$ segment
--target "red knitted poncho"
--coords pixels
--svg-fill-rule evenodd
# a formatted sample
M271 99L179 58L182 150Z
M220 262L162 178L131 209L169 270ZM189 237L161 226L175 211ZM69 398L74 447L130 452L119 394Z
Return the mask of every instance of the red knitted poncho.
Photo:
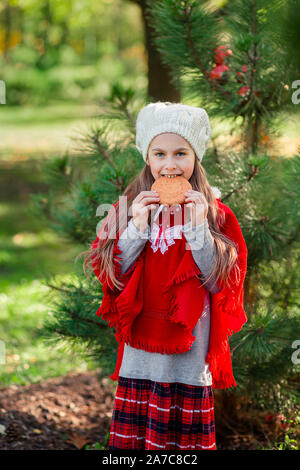
M126 285L122 291L112 288L105 275L101 277L98 267L92 262L94 272L102 284L103 298L101 306L95 314L108 322L109 326L116 329L115 337L119 344L118 356L115 371L109 378L117 381L122 362L124 343L130 344L131 347L164 354L184 353L190 350L195 339L192 332L203 311L205 296L205 289L200 280L201 272L194 260L191 250L183 234L163 255L159 250L154 253L149 240L134 264L125 274L121 275L118 257L122 252L117 245L121 232L115 238L113 262L116 276ZM240 269L240 279L236 280L232 273L230 286L217 285L223 290L215 294L210 294L210 303L211 307L209 347L206 359L212 375L212 387L222 389L237 386L233 374L228 337L240 330L247 319L243 306L243 286L247 268L247 248L238 222L232 210L216 198L216 203L225 213L225 222L220 227L221 232L235 243L238 253L237 263ZM99 241L99 234L91 247L96 248ZM175 222L170 217L170 227Z

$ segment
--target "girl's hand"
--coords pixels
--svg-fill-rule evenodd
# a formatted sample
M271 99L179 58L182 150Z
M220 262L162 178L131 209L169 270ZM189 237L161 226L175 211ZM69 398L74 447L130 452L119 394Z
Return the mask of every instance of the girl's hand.
M132 209L133 221L136 226L141 232L145 231L148 224L148 218L150 210L156 208L158 203L160 199L156 191L141 191L136 198L132 201Z
M186 206L190 208L190 217L189 222L190 220L192 224L192 228L204 222L207 216L208 210L208 203L203 193L194 190L190 190L185 193L185 201ZM192 201L188 204L186 204L188 201Z

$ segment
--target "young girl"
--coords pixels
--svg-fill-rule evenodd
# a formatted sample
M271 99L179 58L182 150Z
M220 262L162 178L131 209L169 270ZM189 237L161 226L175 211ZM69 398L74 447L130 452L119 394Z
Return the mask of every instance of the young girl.
M144 168L127 188L107 216L93 245L90 258L94 272L102 284L103 300L97 314L117 330L115 336L120 345L115 372L109 377L118 381L110 433L109 449L164 450L212 450L216 449L213 388L223 389L236 386L232 368L228 337L240 330L247 319L243 306L243 286L247 268L247 249L239 224L232 210L220 201L220 192L209 185L201 160L209 142L211 131L208 116L204 109L176 103L158 102L148 104L138 114L136 125L136 145L145 160ZM159 204L159 195L150 188L157 178L175 177L179 175L187 179L193 190L185 192L185 203L169 207Z

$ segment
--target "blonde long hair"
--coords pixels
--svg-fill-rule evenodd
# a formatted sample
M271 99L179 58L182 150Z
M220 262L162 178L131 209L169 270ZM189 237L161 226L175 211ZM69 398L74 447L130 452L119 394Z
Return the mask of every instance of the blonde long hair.
M111 218L107 217L104 228L107 235L105 239L101 238L97 246L93 249L80 253L85 255L83 265L84 274L88 276L92 273L91 257L93 260L94 267L96 265L100 272L100 276L106 276L108 284L119 290L124 288L124 284L117 279L113 262L113 256L116 234L121 234L127 226L130 219L129 213L133 201L141 191L150 191L151 187L155 180L148 165L146 165L142 170L125 189L122 195L127 197L127 201L128 213L119 212L119 205L116 206L116 211ZM203 278L203 286L213 278L226 284L230 283L230 274L233 267L236 275L239 279L240 273L239 266L235 262L238 256L236 247L234 242L220 232L218 221L223 223L225 218L225 213L221 211L215 202L215 195L208 181L206 173L199 160L195 157L195 163L193 173L189 180L192 189L203 193L208 203L208 212L207 217L210 231L213 237L216 250L216 263L211 269L206 282Z

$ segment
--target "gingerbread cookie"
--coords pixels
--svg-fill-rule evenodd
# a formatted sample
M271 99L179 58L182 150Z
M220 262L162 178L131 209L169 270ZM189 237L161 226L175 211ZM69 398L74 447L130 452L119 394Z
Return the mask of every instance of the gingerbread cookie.
M161 176L152 184L151 190L155 190L158 192L160 199L159 204L162 204L170 206L177 204L182 204L185 200L185 192L193 188L187 179L182 176L171 177L165 176Z

